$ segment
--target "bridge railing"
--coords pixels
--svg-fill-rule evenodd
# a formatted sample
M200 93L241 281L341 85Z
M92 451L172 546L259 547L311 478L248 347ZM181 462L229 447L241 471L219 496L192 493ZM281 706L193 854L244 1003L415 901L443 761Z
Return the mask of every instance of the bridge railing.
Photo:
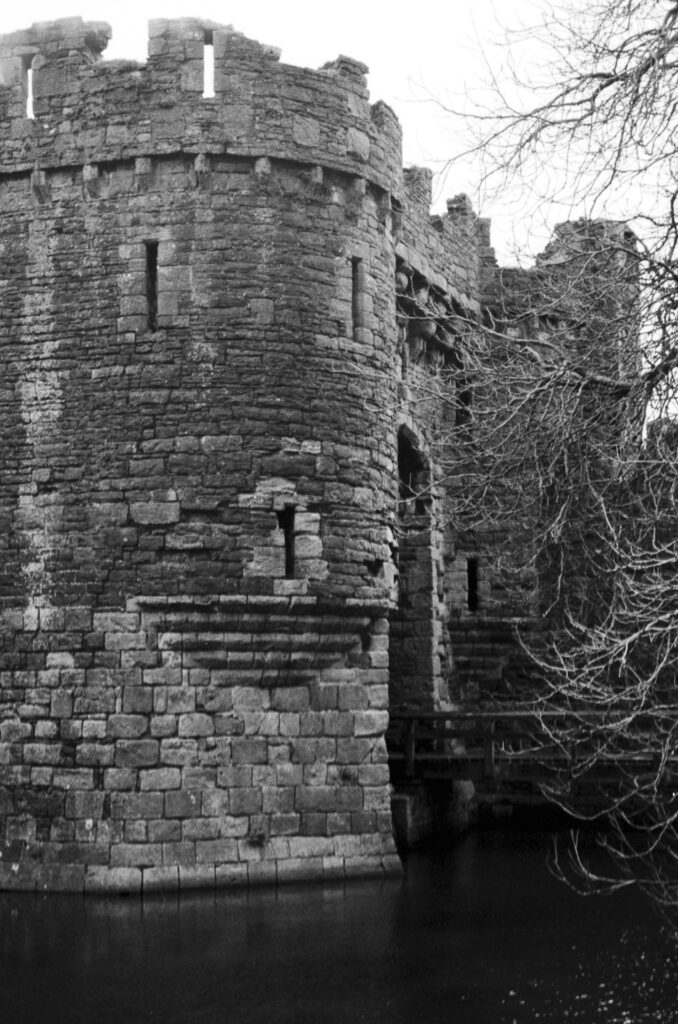
M459 710L435 712L396 712L391 714L387 741L390 765L407 779L440 777L491 781L503 777L519 777L542 781L564 774L581 776L594 769L600 779L606 772L610 778L618 777L621 771L642 772L656 770L658 759L656 745L648 742L654 721L652 716L635 716L633 737L628 741L621 729L619 739L611 746L607 741L611 724L623 722L625 716L608 711L498 710ZM678 759L671 759L674 771L678 770Z

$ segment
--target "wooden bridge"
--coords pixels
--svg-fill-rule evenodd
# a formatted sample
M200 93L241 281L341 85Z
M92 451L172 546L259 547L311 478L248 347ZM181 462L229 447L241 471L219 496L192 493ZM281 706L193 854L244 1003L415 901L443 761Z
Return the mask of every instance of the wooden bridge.
M645 779L678 789L678 756L669 756L648 739L657 719L640 717L635 724L632 740L609 744L610 726L622 719L609 712L502 710L458 710L438 712L404 712L391 714L387 741L392 778L396 784L420 781L472 780L480 796L506 792L519 802L534 802L549 785L568 785L579 802L596 802L596 793L607 792L632 778L640 784ZM678 721L678 708L662 710L662 721Z

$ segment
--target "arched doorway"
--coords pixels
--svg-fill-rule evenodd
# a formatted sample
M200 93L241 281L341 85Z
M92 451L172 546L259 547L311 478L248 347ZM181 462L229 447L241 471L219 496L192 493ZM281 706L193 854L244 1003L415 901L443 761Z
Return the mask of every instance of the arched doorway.
M415 707L422 710L435 707L436 677L439 673L436 656L437 646L434 611L436 578L432 531L432 502L430 465L414 432L404 425L398 432L398 463L399 485L397 520L398 548L398 609L392 616L390 634L390 702L393 709Z

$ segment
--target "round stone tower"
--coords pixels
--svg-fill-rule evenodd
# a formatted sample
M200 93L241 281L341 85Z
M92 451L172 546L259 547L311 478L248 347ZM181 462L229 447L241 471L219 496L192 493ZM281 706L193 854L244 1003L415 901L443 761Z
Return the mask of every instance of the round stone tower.
M3 257L0 324L0 548L0 885L18 888L133 889L279 880L395 870L386 758L388 617L393 601L392 525L397 499L393 205L398 208L402 185L399 126L388 106L369 106L363 66L344 57L316 72L279 64L277 53L222 26L196 20L151 22L148 63L102 62L109 26L72 19L37 26L0 39L0 245Z

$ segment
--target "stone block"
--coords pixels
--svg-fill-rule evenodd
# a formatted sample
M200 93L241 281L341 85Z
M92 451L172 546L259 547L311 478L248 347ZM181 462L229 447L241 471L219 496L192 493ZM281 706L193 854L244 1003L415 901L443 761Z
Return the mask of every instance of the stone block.
M144 650L146 646L147 637L145 632L130 633L107 633L105 637L105 649L108 651L119 651Z
M108 720L108 736L114 738L137 739L144 735L148 728L148 720L147 716L136 714L120 714L110 716Z
M304 836L328 836L328 814L323 812L309 811L300 815L300 834Z
M213 715L214 729L216 734L220 736L233 735L241 735L244 731L244 724L241 717L232 713L222 713Z
M94 893L107 893L130 894L140 893L142 884L142 872L138 868L125 866L111 868L98 866L92 866L87 868L84 885L85 892Z
M112 794L110 799L111 817L125 820L126 822L136 819L156 819L161 817L163 813L163 793L141 793L119 792Z
M104 633L113 632L117 633L122 632L136 632L139 627L139 614L135 612L113 612L95 612L93 615L93 629Z
M36 891L71 892L83 893L86 883L86 868L84 864L42 864L36 876Z
M293 858L277 861L277 877L279 883L310 881L321 882L324 878L323 857L309 857L307 858Z
M369 757L372 750L372 743L370 739L364 738L342 738L337 738L336 745L336 759L338 763L347 763L360 764L366 761Z
M122 825L122 841L129 844L136 843L146 843L148 839L148 834L147 823L145 819L136 819L122 815L118 818L112 820L119 821Z
M262 809L265 814L270 813L275 814L292 813L294 810L294 804L295 792L294 787L262 786Z
M64 768L62 769L55 769L53 777L53 784L56 788L66 790L90 790L94 788L94 780L92 768Z
M123 712L126 714L149 714L153 709L153 689L149 686L125 686L123 692Z
M65 812L66 818L91 819L100 819L103 813L105 796L104 792L78 791L66 795Z
M159 744L157 740L149 739L141 740L118 740L115 744L115 767L153 767L157 765L159 757Z
M209 736L214 733L214 726L212 718L209 714L197 713L184 714L180 715L178 721L178 733L179 737Z
M300 717L298 713L290 712L285 713L280 713L279 718L279 734L282 736L288 736L290 737L299 736L300 732Z
M177 767L166 767L162 768L141 769L139 772L139 784L141 791L162 791L180 789L182 781L181 770Z
M315 811L324 812L337 811L337 791L334 786L326 785L301 785L296 788L294 799L294 810L301 812Z
M302 858L315 857L322 857L331 855L335 852L333 839L319 836L299 836L288 839L289 844L290 856Z
M240 686L234 686L232 690L233 708L234 712L265 710L271 706L270 701L270 695L269 691L260 687ZM252 639L249 635L247 638L249 644L252 645Z
M157 866L162 864L162 846L158 843L119 843L111 846L111 867L138 868L149 866ZM141 882L141 877L139 873L139 887Z
M163 844L163 862L168 865L187 866L193 866L195 863L195 841L190 841L183 840L175 842L168 842Z
M168 738L161 740L161 759L164 764L170 766L179 766L184 767L198 764L199 760L198 747L197 740L190 738Z
M155 710L165 712L169 714L190 714L195 711L196 691L194 687L183 686L185 687L168 687L166 694L166 702L165 706L161 708L156 705Z
M179 842L182 838L182 832L181 821L176 819L170 820L161 819L148 822L148 840L152 843L170 843Z
M203 711L210 714L218 712L227 712L232 710L233 706L233 696L230 689L213 687L199 688L196 698L196 707L198 711Z
M345 875L344 864L344 858L339 856L327 856L322 858L324 881L331 881L343 879Z
M201 864L199 865L189 866L179 865L179 886L180 890L186 890L206 888L214 888L216 879L215 869L214 865Z
M144 894L156 892L177 890L179 887L179 869L175 866L156 866L142 869L142 889Z
M188 818L186 819L177 819L177 824L180 824L181 830L181 839L188 841L207 840L220 838L222 834L221 829L221 818Z
M310 696L308 687L290 687L288 688L277 688L271 691L271 706L273 710L284 712L298 712L308 710L310 706Z
M177 523L180 518L180 506L178 502L168 502L149 501L130 503L130 516L133 521L141 524L152 525Z
M375 786L388 785L390 778L388 763L382 764L371 764L361 765L358 769L358 782L363 786Z
M24 744L23 753L23 758L24 764L45 765L58 765L61 759L61 743L39 743L33 742Z
M376 830L376 813L373 811L360 811L358 810L351 813L351 832L356 836L365 833L374 833Z
M303 764L280 763L275 765L276 777L276 784L279 786L294 786L301 785L303 778Z
M388 813L390 809L390 795L389 788L385 786L371 787L367 786L364 788L363 803L364 809L367 811L373 810Z
M340 710L356 711L369 708L369 703L370 693L369 688L361 684L352 683L338 687L338 704Z
M178 790L165 793L164 800L165 816L169 818L180 818L199 817L202 812L202 795L199 790L192 791Z
M28 723L15 719L11 719L0 723L0 742L9 744L21 742L31 736L33 732L33 727Z
M231 790L229 806L231 816L247 816L261 812L263 803L263 797L260 787L244 787Z
M220 828L222 837L235 838L242 838L247 834L249 826L249 821L247 817L230 815L221 819Z
M63 668L67 669L76 667L73 654L69 652L51 652L46 654L46 666L48 669L55 668Z
M351 823L350 820L350 813L346 812L340 812L342 813L328 814L326 826L328 836L347 834L350 832Z
M215 789L202 792L202 813L209 818L220 818L228 813L230 804L230 796L229 791L221 789Z
M135 788L137 779L137 772L130 768L108 768L104 773L104 787L106 791L130 791Z
M152 737L159 738L166 738L177 735L178 727L178 718L174 715L152 715L150 722L150 732Z
M358 811L362 809L363 805L363 787L355 785L344 785L337 790L337 810L342 811Z
M380 736L384 735L388 726L389 716L387 711L371 710L366 711L359 711L354 714L354 727L353 732L355 737L376 736Z
M257 737L253 738L238 737L232 740L232 759L234 764L265 764L267 761L267 744L265 739Z
M221 838L212 840L196 841L195 846L196 860L198 864L210 864L214 866L219 863L233 862L238 860L238 847L236 839Z
M73 711L73 694L64 691L60 691L52 694L50 705L50 715L54 718L71 718ZM3 735L0 729L0 737Z
M217 887L244 886L248 885L248 865L245 863L230 863L228 864L217 864L215 871L215 883Z
M269 820L269 828L271 837L282 836L298 835L300 830L300 815L293 813L271 813Z

